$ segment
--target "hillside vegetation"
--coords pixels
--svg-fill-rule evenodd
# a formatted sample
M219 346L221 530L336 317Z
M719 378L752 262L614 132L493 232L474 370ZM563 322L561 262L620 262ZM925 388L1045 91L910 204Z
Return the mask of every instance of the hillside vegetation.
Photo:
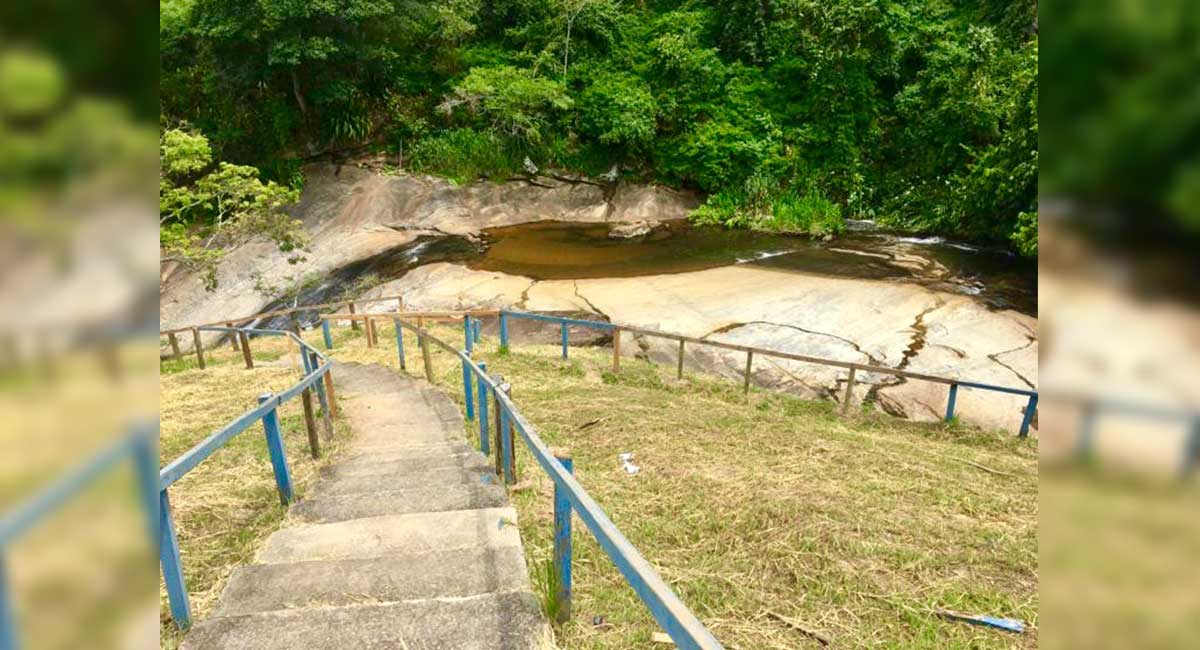
M811 233L837 231L846 217L875 217L894 226L998 242L1030 255L1037 251L1038 100L1036 3L946 0L689 0L454 0L436 3L366 0L230 2L226 0L162 0L161 19L162 125L209 138L218 160L257 166L273 181L299 187L301 162L315 155L367 145L387 153L392 165L466 181L554 168L697 188L710 197L694 218L705 223Z

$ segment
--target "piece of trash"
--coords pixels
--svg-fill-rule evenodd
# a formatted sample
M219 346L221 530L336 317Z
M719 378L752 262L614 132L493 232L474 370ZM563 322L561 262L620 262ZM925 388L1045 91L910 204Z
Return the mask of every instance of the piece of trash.
M483 484L492 484L494 478L492 474L484 474L480 477Z
M640 471L640 467L633 463L634 454L631 452L627 452L619 454L619 458L623 464L623 469L627 474L634 475Z
M582 430L594 425L598 424L608 419L607 417L600 417L586 422L579 426L577 430Z
M1016 633L1023 633L1025 629L1025 625L1022 621L1015 619L982 615L974 615L957 612L949 610L939 609L936 614L945 618L999 629Z
M664 644L674 645L673 640L667 634L660 632L654 632L651 637L651 642L655 643Z
M606 622L604 617L600 615L595 615L592 619L593 626L599 628L604 627L608 627L608 623Z
M516 526L516 522L506 517L501 517L498 521L498 529L502 530L505 525Z

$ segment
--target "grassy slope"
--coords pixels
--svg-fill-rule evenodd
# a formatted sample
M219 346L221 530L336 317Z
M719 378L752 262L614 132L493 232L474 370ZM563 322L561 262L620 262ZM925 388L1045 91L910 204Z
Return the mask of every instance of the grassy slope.
M170 494L194 620L202 620L217 600L232 569L252 561L262 541L281 524L287 511L280 504L261 426L251 426L174 485ZM160 464L165 465L257 403L256 396L268 390L277 392L295 384L301 373L292 366L271 364L299 359L282 339L253 339L256 369L245 370L240 353L225 346L208 354L208 370L199 371L193 357L161 363L161 405ZM302 496L324 461L311 460L299 400L295 398L280 408L280 423L297 497ZM165 592L160 580L160 629L163 648L175 648L182 637L169 618ZM345 438L347 427L337 420L335 442Z
M1035 647L1037 632L1017 636L937 619L928 612L937 606L1037 621L1037 444L957 425L922 425L867 413L839 418L832 405L755 391L747 401L735 383L690 374L677 383L672 369L626 360L619 376L608 374L609 350L576 348L569 363L557 359L557 347L520 344L511 355L495 355L495 341L485 341L477 355L513 383L516 402L549 444L571 450L581 482L633 543L728 648L810 648L817 643L775 618L777 614L821 631L839 647ZM194 569L193 599L210 604L232 565L249 560L257 543L277 525L283 513L273 502L265 453L255 437L253 448L238 452L264 465L261 470L211 468L212 478L197 483L255 480L259 487L193 516L202 527L183 540L185 564L210 563L215 569ZM581 524L576 519L575 614L558 632L566 648L647 648L655 623ZM521 482L513 495L535 581L551 554L551 483L518 444ZM384 346L367 351L361 337L339 328L334 355L341 359L397 364L390 325L379 333ZM439 385L461 400L461 369L449 354L434 350ZM184 371L177 384L164 377L164 423L184 414L167 410L171 394L187 388ZM301 424L291 416L288 452L294 463L302 456ZM218 416L217 404L206 404L205 427L230 418L249 404L245 401ZM213 374L212 384L252 399L262 382L237 387ZM632 450L642 473L632 477L622 472L617 454ZM171 425L172 435L195 438L203 428L197 420L184 429ZM234 535L228 525L231 510L248 527ZM419 372L419 356L409 337L410 372ZM461 330L438 329L444 341L461 341ZM237 359L225 349L233 378L252 375L231 365ZM1007 474L995 474L968 464L967 460Z

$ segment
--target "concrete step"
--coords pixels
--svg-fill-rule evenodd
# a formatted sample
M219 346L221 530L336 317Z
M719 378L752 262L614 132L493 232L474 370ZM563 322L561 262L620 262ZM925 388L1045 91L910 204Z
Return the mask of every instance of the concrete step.
M472 453L477 453L465 441L456 441L425 443L414 443L410 444L400 443L392 445L392 449L369 448L360 449L355 446L353 441L339 453L338 463L358 461L364 459L374 459L383 460L408 458L419 459L426 459Z
M387 473L346 476L319 482L311 493L314 498L369 494L385 490L394 491L440 487L448 489L455 487L496 484L495 470L484 465L470 468L452 467L418 468L406 471L392 471Z
M361 476L401 475L421 472L425 470L444 468L485 468L494 467L494 462L490 459L462 444L459 449L451 450L444 446L440 452L433 454L419 454L410 448L389 452L362 453L338 462L322 471L321 481Z
M303 562L244 566L234 570L213 616L225 616L286 609L343 606L370 603L395 602L434 598L464 598L489 593L528 591L528 574L522 550L517 546L422 553L393 557L317 562Z
M242 615L213 617L197 625L188 635L183 646L185 650L331 650L335 649L402 650L546 650L553 648L552 636L534 595L528 592L512 592L457 599L413 601L325 608L284 610Z
M313 496L293 506L291 515L302 521L316 523L331 523L379 516L503 507L507 505L507 497L500 481L492 474L484 474L483 479L491 482L445 486L432 486L403 490L383 491L337 496Z
M269 563L366 558L444 550L485 547L494 548L520 545L516 513L512 507L372 517L331 523L297 525L281 529L269 537L259 557L259 563Z

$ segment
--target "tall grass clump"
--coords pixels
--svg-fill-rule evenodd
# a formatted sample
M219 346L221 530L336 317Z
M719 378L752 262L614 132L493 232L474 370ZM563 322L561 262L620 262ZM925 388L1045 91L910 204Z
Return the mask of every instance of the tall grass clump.
M840 207L813 186L803 193L790 189L779 193L752 176L743 188L723 191L709 196L705 203L692 212L690 219L696 224L816 236L824 236L842 232L845 227Z
M484 178L500 180L520 171L524 156L509 140L491 131L480 131L468 128L457 128L444 131L421 140L415 144L410 155L409 163L414 171L446 177L460 184Z

